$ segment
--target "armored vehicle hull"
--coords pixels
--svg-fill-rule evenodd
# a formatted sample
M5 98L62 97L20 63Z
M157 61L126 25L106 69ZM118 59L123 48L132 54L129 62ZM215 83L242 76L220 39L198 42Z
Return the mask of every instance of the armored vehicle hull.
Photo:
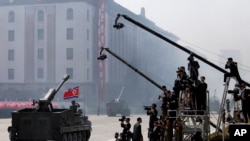
M116 102L118 101L112 101L108 103L106 103L106 112L108 116L116 116L116 114L120 114L124 116L129 116L131 112L126 102L121 100L120 101Z
M91 129L91 123L86 117L81 115L82 114L75 113L71 110L67 109L54 109L53 112L37 112L31 108L27 108L21 110L12 112L12 125L8 129L10 136L10 141L33 141L37 140L42 141L50 140L61 141L88 141L90 137Z

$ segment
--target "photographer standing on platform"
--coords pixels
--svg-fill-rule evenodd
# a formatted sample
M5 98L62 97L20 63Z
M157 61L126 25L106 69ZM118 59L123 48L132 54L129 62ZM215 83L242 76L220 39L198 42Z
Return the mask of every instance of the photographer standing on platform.
M192 53L187 59L189 61L188 65L188 69L190 73L190 77L193 81L194 83L198 80L199 72L198 70L200 66L199 65L198 61L195 61Z
M228 68L230 69L230 73L225 73L224 76L224 82L226 82L227 77L236 77L237 80L239 84L241 84L241 80L242 81L238 71L237 62L234 62L232 58L228 58L228 60L225 66L225 69L229 69Z

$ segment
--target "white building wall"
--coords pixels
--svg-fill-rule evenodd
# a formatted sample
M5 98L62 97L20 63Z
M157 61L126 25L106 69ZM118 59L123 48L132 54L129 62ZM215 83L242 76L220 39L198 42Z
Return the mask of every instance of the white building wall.
M0 30L0 53L1 51L0 60L0 65L1 63L0 72L0 83L6 82L9 83L19 83L24 81L24 54L25 56L24 49L24 19L25 21L24 14L24 6L7 6L5 7L0 7L0 19L1 23ZM15 39L13 42L9 42L8 39L8 30L14 30L15 32ZM8 57L8 50L10 49L14 49L14 60L9 62ZM14 69L14 79L9 81L8 76L8 71L9 67ZM13 23L9 23L9 16L8 16L10 11L13 11L15 14L15 20Z
M93 82L93 56L92 58L93 50L93 15L94 7L86 3L82 2L76 2L74 3L67 3L30 5L26 6L21 5L15 6L4 6L0 7L0 19L1 23L0 30L0 53L1 51L0 59L0 63L2 67L0 67L0 82L7 82L20 83L24 82L24 61L25 51L24 46L25 38L25 7L34 7L34 9L44 8L54 6L56 7L56 20L55 18L56 27L55 31L56 39L55 43L56 45L56 59L55 66L56 70L55 74L56 82L60 82L62 78L66 72L66 68L73 68L74 74L73 78L70 82ZM47 53L45 46L44 49L44 60L37 60L37 48L41 47L41 43L39 44L36 40L37 38L35 37L34 46L35 63L34 70L35 75L34 82L46 82L47 69L46 67L47 61L51 61L46 59ZM66 28L74 28L74 40L66 40ZM73 60L66 60L66 48L73 48L74 55L73 56ZM74 20L66 20L66 13L68 8L72 8L74 12ZM44 79L37 79L37 67L44 67ZM8 30L15 30L15 42L9 42L8 40ZM12 9L15 13L15 23L8 23L8 14ZM15 57L14 61L8 61L8 49L15 49ZM8 80L8 68L14 68L15 72L15 76L14 80ZM89 21L87 21L87 13L89 13ZM35 24L35 36L36 36L37 28ZM87 31L89 34L89 40L87 40ZM44 42L46 47L46 37ZM89 56L87 60L87 51ZM46 35L46 28L44 33Z
M93 48L92 41L92 30L93 26L92 21L93 7L85 3L70 3L62 4L57 4L56 9L56 66L56 81L61 81L62 76L66 73L66 68L73 68L73 78L70 82L88 82L92 81L92 73L93 69L92 58L92 46ZM73 28L74 31L73 40L66 40L66 28ZM72 60L66 60L66 48L73 48L74 55ZM73 8L73 16L74 14L73 20L66 20L66 13L68 8ZM87 11L89 11L89 21L87 21ZM87 60L87 50L89 50L89 60ZM87 40L87 29L89 32L89 40ZM87 79L87 68L89 71L89 79Z

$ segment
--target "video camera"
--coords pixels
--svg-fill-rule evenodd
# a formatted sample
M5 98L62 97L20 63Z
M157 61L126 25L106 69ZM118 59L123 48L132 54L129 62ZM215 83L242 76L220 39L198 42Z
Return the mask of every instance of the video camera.
M103 54L101 55L96 59L101 60L105 60L107 57L107 55Z
M237 89L233 89L235 90L228 90L228 93L236 95L237 94L239 94L239 90Z
M118 119L118 120L122 122L125 121L126 117L127 116L122 116L122 118Z
M152 106L144 106L144 110L151 110Z
M235 95L239 94L239 90L240 86L239 85L235 85L235 88L232 90L228 90L229 95L230 94L234 94Z

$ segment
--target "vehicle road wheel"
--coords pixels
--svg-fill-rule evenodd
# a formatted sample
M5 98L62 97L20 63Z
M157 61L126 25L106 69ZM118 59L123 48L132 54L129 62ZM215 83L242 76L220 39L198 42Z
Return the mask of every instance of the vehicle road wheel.
M67 137L68 141L73 141L72 134L70 133L68 133Z
M62 141L69 141L67 139L67 135L65 134L63 134L62 137Z
M82 134L83 141L87 141L87 138L86 131L83 131Z
M78 137L76 131L74 134L73 132L73 136L72 140L74 141L78 141Z
M82 132L78 132L78 141L83 141L83 139Z
M86 141L88 141L91 135L91 134L90 130L87 130L86 133Z

